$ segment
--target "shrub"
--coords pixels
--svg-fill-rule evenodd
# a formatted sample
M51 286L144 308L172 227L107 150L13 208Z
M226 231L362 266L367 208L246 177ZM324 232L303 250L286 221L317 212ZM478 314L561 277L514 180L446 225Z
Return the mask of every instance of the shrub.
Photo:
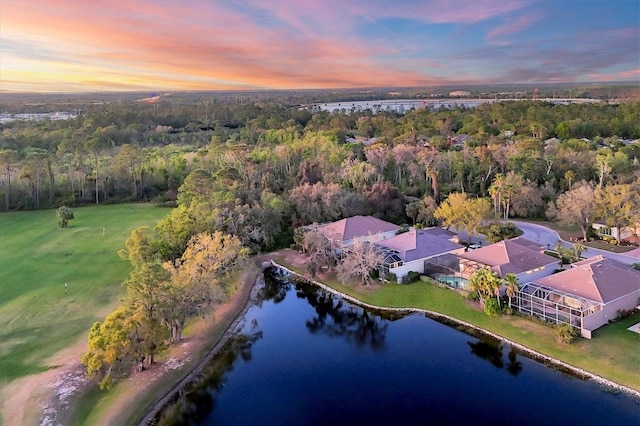
M471 291L466 294L466 298L473 301L477 301L479 300L479 296L477 292L475 291Z
M556 341L560 343L569 344L573 343L576 339L578 335L577 330L569 324L559 324L554 326L556 333Z
M396 235L399 235L405 233L409 231L409 228L405 225L403 225L396 233Z
M68 221L75 218L74 217L72 210L66 206L61 206L57 211L58 223L60 228L66 228L68 225Z
M634 310L627 310L621 309L617 311L617 314L616 319L618 319L618 320L627 318L633 315L634 314Z
M312 260L310 260L307 264L307 271L310 273L311 277L316 277L317 266L315 262Z
M490 298L485 301L484 306L484 311L487 315L492 316L498 316L501 312L500 305L499 307L498 300L495 298Z
M404 280L405 283L411 283L416 281L419 279L420 275L419 273L414 271L410 271L407 275Z
M380 273L378 269L371 269L369 272L369 277L374 280L378 280L380 277Z
M544 254L550 256L554 257L558 259L560 259L560 256L558 252L554 250L544 250Z
M172 208L177 207L177 202L175 201L154 201L153 205L157 207L163 207Z
M488 241L492 243L498 242L507 239L513 238L522 235L523 231L518 228L513 222L494 222L480 228L479 227L479 232L485 235Z

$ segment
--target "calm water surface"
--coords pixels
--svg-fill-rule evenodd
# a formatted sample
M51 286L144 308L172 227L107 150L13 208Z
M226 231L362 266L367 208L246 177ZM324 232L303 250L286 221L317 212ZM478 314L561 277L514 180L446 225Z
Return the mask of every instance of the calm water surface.
M403 424L580 425L640 425L640 404L631 397L605 390L595 383L581 380L545 366L491 340L476 338L418 314L395 317L363 310L311 286L273 280L268 277L260 293L261 301L248 310L240 333L211 364L202 382L194 385L189 393L164 413L164 424L229 425L399 425Z

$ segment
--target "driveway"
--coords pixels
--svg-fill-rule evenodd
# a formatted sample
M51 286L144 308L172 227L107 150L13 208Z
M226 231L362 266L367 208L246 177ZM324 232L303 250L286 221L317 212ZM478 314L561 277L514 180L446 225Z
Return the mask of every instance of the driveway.
M516 221L512 221L517 227L521 229L524 233L522 237L539 243L543 245L548 245L552 249L559 241L565 247L573 247L572 243L562 240L557 232L547 227L527 222ZM622 263L630 265L640 262L640 247L625 253L614 253L604 250L592 248L588 248L583 252L582 256L587 258L599 255L616 260Z
M512 221L516 226L524 232L522 236L523 238L540 243L542 245L552 249L556 246L558 242L562 242L563 246L570 247L570 243L562 241L557 232L547 227L541 225L518 221Z

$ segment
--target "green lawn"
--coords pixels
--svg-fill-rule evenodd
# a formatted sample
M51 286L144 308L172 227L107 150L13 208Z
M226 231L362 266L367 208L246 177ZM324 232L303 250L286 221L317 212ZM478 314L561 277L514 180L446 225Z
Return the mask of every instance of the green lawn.
M640 320L640 313L603 327L595 331L592 339L579 338L577 342L569 345L555 342L555 331L548 325L536 320L521 316L490 317L470 305L465 298L455 291L422 282L417 282L407 285L386 284L373 290L344 285L332 278L322 280L323 283L368 304L385 307L419 308L447 315L482 328L548 356L640 391L640 335L626 329ZM301 274L306 272L288 263L284 257L274 259L279 263Z
M66 229L58 228L55 210L49 210L0 214L0 383L5 383L22 376L42 371L48 368L44 361L50 356L72 344L88 333L93 322L104 318L119 300L124 291L120 284L127 276L131 265L118 257L117 251L122 248L132 229L142 225L154 225L157 220L165 216L168 210L145 204L125 204L74 208L74 218ZM68 283L68 291L65 296L64 283Z

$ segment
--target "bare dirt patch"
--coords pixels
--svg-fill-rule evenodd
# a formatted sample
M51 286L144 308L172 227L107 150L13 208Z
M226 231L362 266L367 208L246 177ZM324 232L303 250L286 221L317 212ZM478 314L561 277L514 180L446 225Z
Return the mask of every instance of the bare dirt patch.
M3 388L0 394L2 420L5 425L22 425L55 424L56 415L52 412L57 410L57 405L66 406L69 398L78 388L81 384L78 372L82 367L79 361L80 357L86 350L86 340L82 339L72 346L52 356L46 363L52 368L41 373L28 376L13 381Z

